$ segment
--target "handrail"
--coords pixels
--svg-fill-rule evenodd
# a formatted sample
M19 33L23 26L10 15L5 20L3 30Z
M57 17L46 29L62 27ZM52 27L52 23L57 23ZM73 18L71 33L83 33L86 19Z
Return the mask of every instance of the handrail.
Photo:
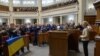
M43 6L42 11L46 10L50 9L48 10L61 7L70 5L74 3L75 3L79 2L77 0L73 0L71 1L65 2L57 4L52 5L47 7L44 7Z
M49 6L43 7L42 6L42 11L46 10L50 9L48 10L57 8L70 5L74 3L77 3L79 1L75 0L71 0L73 1L69 1L61 3L54 4ZM14 7L14 11L17 12L37 12L38 11L38 7Z

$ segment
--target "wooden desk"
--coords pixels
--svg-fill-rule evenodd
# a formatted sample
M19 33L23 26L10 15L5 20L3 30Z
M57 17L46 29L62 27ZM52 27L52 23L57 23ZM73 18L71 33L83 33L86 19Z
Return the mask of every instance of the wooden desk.
M94 31L90 31L89 34L89 39L91 40L95 40L95 36L98 34Z
M71 29L73 30L59 31L53 31L49 32L49 40L50 54L52 56L68 56L68 50L72 50L79 51L79 44L78 40L79 42L79 37L81 33L79 30L77 30Z
M38 39L38 43L40 47L41 46L43 42L48 43L48 32L44 33L39 33Z
M38 45L41 46L43 42L44 38L44 33L39 33L38 40Z
M30 40L29 39L30 37L27 33L24 37L23 35L24 43L24 47L28 47L27 48L28 51L29 49ZM23 47L22 52L24 52L23 48L24 49Z
M25 35L24 37L23 35L24 42L24 46L28 46L30 42L29 37L29 35Z
M64 31L53 31L49 32L49 42L50 52L50 56L68 56L68 33Z
M47 31L45 34L44 32L44 42L48 43L48 36L49 38L48 34L49 35Z
M33 43L34 39L34 32L33 32L29 34L29 38L31 43Z
M94 52L94 56L100 56L100 39L96 39L96 44Z
M71 50L79 51L79 37L81 34L82 33L78 30L72 29L71 30L67 30L69 34L68 37L68 49ZM73 45L74 45L74 46L73 47Z

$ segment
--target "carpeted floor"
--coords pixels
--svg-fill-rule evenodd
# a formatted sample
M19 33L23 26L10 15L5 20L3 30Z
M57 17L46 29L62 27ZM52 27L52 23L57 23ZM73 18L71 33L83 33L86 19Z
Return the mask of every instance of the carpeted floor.
M40 47L36 46L30 45L30 51L27 51L27 49L25 54L21 54L21 56L49 56L49 47L47 46ZM82 43L79 43L79 46L80 52L78 53L74 51L70 51L68 56L84 56ZM89 56L94 56L94 51L95 43L94 42L90 42L89 45Z

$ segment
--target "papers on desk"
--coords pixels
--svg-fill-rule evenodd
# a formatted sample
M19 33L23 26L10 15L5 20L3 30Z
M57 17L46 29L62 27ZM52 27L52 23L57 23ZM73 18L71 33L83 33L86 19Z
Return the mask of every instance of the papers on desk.
M95 38L96 40L100 40L100 36L96 36Z
M82 35L79 37L83 38L85 36Z

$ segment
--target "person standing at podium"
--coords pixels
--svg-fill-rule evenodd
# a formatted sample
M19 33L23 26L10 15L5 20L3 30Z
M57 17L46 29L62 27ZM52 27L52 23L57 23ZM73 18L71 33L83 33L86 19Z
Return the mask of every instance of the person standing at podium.
M83 45L83 47L85 56L88 56L88 49L89 37L89 31L88 27L89 25L87 21L83 21L82 25L84 29L83 29L81 37L80 35Z

